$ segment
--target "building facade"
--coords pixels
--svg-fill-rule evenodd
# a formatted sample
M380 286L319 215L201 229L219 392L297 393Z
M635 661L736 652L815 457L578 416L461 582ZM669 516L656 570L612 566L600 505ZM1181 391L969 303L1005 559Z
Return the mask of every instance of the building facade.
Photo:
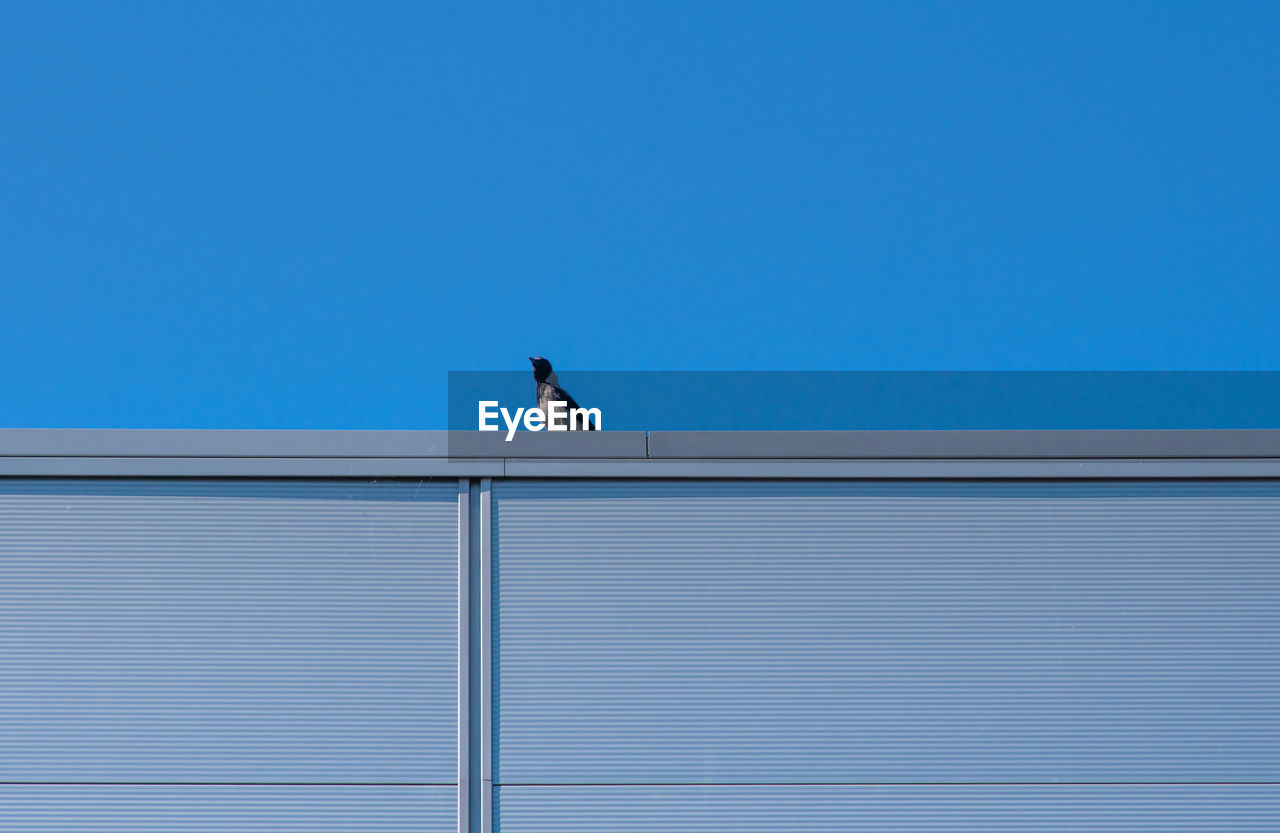
M1280 800L1280 431L615 432L502 436L438 432L4 431L0 436L0 831L32 831L647 831L1259 831L1276 829Z

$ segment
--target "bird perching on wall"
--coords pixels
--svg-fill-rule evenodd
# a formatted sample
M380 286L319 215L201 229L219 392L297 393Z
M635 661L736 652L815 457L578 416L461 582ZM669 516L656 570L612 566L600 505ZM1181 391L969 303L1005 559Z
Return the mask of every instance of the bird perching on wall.
M537 410L542 412L549 430L598 430L591 418L578 404L570 394L559 385L559 381L549 361L542 357L528 357L533 367L533 374L536 382ZM553 423L552 402L566 403L567 411L563 408L557 410L558 419ZM583 415L575 420L578 413Z

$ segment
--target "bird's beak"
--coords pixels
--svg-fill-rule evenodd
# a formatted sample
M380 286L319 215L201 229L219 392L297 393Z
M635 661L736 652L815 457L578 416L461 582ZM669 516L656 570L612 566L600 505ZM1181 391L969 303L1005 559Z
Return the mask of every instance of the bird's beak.
M534 357L528 357L528 359L532 364L534 361Z

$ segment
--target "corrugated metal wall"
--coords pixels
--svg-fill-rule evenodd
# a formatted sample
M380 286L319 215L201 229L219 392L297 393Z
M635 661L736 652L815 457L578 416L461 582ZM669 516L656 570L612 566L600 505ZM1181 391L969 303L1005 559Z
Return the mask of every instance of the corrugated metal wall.
M497 824L504 833L549 830L847 830L1257 830L1275 824L1280 766L1277 643L1280 632L1280 485L1273 482L819 482L503 481L494 489L494 756Z
M155 480L0 480L0 788L0 830L122 830L387 831L456 830L457 680L457 483Z
M1280 665L1280 481L494 481L460 551L458 482L258 480L0 479L0 831L381 831L458 829L458 558L492 550L492 749L494 826L501 831L988 831L1274 831L1280 800ZM473 762L490 727L472 713L461 733ZM488 630L474 605L472 634Z
M1254 785L1087 784L929 785L776 785L536 787L510 786L498 788L501 830L535 833L851 833L1186 833L1274 833L1280 814L1280 796L1274 788Z

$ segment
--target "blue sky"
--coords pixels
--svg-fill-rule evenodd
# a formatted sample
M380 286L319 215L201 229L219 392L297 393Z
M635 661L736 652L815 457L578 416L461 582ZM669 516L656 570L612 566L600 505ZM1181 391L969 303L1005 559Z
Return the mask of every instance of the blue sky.
M0 24L0 426L352 428L444 427L448 370L525 370L530 353L579 370L1220 370L1280 370L1280 59L1280 6L1266 3L741 3L468 5L228 3L4 4Z

